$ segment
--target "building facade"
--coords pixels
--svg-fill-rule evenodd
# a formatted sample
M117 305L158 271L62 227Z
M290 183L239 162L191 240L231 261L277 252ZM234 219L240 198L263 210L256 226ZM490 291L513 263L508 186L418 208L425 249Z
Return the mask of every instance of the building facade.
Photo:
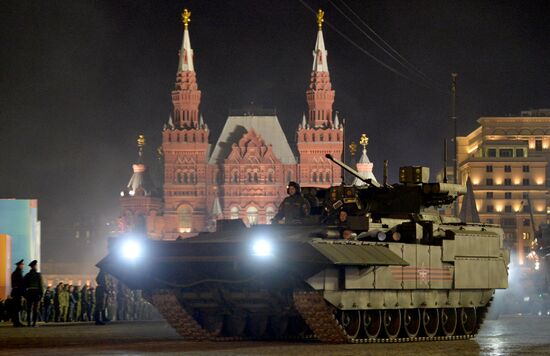
M194 55L190 40L189 27L190 12L185 10L182 15L184 30L175 85L172 95L173 110L162 132L162 149L164 161L164 179L162 191L156 194L154 189L141 186L135 182L146 182L147 167L141 161L134 165L132 179L121 195L121 213L125 221L140 221L152 237L167 239L190 236L202 231L212 230L217 219L241 219L248 224L266 224L275 215L279 204L286 195L286 189L288 181L298 181L301 185L323 187L341 183L342 170L324 157L328 152L338 159L342 158L343 142L343 127L333 109L335 94L331 84L322 29L322 11L317 16L318 27L309 86L306 91L308 114L296 121L297 151L293 150L286 137L275 112L263 110L246 110L230 114L220 135L215 142L210 136L210 130L200 111L201 95L194 66Z
M15 267L14 263L24 258L26 265L35 259L41 262L40 254L41 234L41 224L38 218L38 201L35 199L0 199L0 274L0 299L11 288L10 281L6 274L10 275Z
M550 185L549 167L550 151L550 110L532 110L522 112L520 116L508 117L482 117L478 120L480 127L464 137L458 137L458 158L460 179L463 184L469 176L473 185L477 209L482 222L499 224L503 226L507 245L517 252L517 263L523 264L538 227L548 221L548 192Z

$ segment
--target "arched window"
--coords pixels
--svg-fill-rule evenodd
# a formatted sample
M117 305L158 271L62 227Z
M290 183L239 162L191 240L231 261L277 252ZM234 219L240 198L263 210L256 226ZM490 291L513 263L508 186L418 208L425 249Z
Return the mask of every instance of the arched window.
M332 136L329 132L328 137L328 141L332 141Z
M330 182L331 180L330 173L328 172L327 171L325 177L326 177L325 181L326 179L326 182Z
M268 181L269 183L273 183L274 181L274 172L271 170L269 170L268 173Z
M320 141L324 141L324 135L322 132L320 135Z
M316 141L315 137L315 133L313 133L312 136L312 142L315 142Z
M188 183L188 174L186 173L184 173L183 183L186 184Z
M271 222L275 215L275 209L272 207L267 207L266 210L266 222L267 224L271 224Z
M239 181L238 172L236 169L234 172L233 170L232 177L232 181L233 183L237 183Z
M235 206L231 208L230 213L230 219L239 219L239 208Z
M170 132L168 135L168 142L172 142L172 136Z
M182 182L182 173L178 171L176 174L176 179L177 183L181 184Z
M322 182L324 181L324 177L321 171L319 174L319 181Z
M254 182L256 182L256 184L259 180L258 173L256 172L254 172Z
M247 208L247 216L248 222L250 225L254 225L258 223L258 210L256 207L250 206L252 207Z
M307 142L307 136L305 133L303 136L303 141L306 142Z
M181 205L183 206L178 207L177 211L179 226L179 232L182 233L188 233L192 231L192 209L191 207L186 205Z
M184 135L184 142L187 142L188 141L188 137L186 132Z
M190 174L190 183L195 183L195 175L192 171Z
M180 134L178 134L180 133L176 134L176 141L179 142L180 142Z
M313 172L312 177L312 182L317 182L317 172Z
M253 180L252 172L249 171L248 174L248 182L252 182Z
M196 142L196 137L195 133L193 133L192 140L192 142Z

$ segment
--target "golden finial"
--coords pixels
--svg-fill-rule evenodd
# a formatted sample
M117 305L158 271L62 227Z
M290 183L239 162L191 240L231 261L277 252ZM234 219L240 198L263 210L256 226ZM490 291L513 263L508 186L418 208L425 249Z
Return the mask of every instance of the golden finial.
M369 138L365 135L367 134L362 134L360 139L360 143L363 147L364 150L366 150L366 146L368 145Z
M356 143L352 141L350 145L348 146L349 148L350 153L352 157L354 157L357 149L357 147Z
M320 9L319 9L316 16L317 18L317 22L319 30L321 31L324 20L324 11Z
M143 152L143 148L145 145L145 137L143 134L139 134L137 139L138 151L139 156L141 157Z
M191 18L191 12L186 9L185 8L181 16L182 17L182 21L184 25L184 28L187 29L188 27L189 22L191 21L190 16Z

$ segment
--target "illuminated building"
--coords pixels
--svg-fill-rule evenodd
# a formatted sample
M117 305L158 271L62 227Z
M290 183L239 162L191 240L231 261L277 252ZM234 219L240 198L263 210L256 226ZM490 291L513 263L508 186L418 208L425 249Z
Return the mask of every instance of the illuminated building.
M35 259L41 261L40 254L41 228L40 222L37 217L37 207L38 203L36 199L0 199L0 235L3 235L0 239L0 262L2 265L0 272L4 276L6 272L10 274L14 267L13 263L23 258L26 265ZM9 282L4 277L0 277L0 289L5 290L9 286Z
M464 183L469 175L473 184L477 208L482 222L500 224L504 229L506 241L513 250L517 251L518 262L522 265L530 244L534 238L534 231L539 225L547 222L547 196L549 185L548 162L550 158L550 110L533 110L522 112L520 116L508 117L481 117L478 121L480 126L465 137L458 137L458 155L460 182ZM531 213L536 225L532 226Z
M11 287L10 289L12 266L13 264L11 258L11 237L6 234L0 234L0 300L5 300L10 295Z
M200 111L201 96L194 64L194 53L190 42L189 21L191 13L185 10L182 16L184 27L183 41L179 57L175 87L171 94L173 107L172 113L162 132L162 149L164 161L164 182L161 194L155 196L153 188L145 187L146 166L141 161L133 166L134 175L120 197L121 213L125 220L142 221L150 235L156 238L175 239L214 229L217 219L242 219L247 225L269 223L286 194L287 183L292 180L308 186L328 187L341 182L342 170L327 160L325 154L330 153L336 158L341 159L343 147L343 127L333 109L335 93L331 85L322 27L323 13L319 12L317 19L318 27L309 86L306 91L308 113L296 121L297 152L293 151L274 111L253 109L236 112L231 112L218 139L212 140L208 126Z

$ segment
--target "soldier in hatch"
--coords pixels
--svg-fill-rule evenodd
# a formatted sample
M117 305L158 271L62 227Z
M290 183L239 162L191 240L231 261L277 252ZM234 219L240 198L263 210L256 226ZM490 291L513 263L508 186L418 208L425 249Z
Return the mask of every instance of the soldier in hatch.
M301 194L299 184L291 181L288 185L287 190L288 195L279 206L278 211L273 220L275 223L293 224L300 223L310 214L310 204Z

